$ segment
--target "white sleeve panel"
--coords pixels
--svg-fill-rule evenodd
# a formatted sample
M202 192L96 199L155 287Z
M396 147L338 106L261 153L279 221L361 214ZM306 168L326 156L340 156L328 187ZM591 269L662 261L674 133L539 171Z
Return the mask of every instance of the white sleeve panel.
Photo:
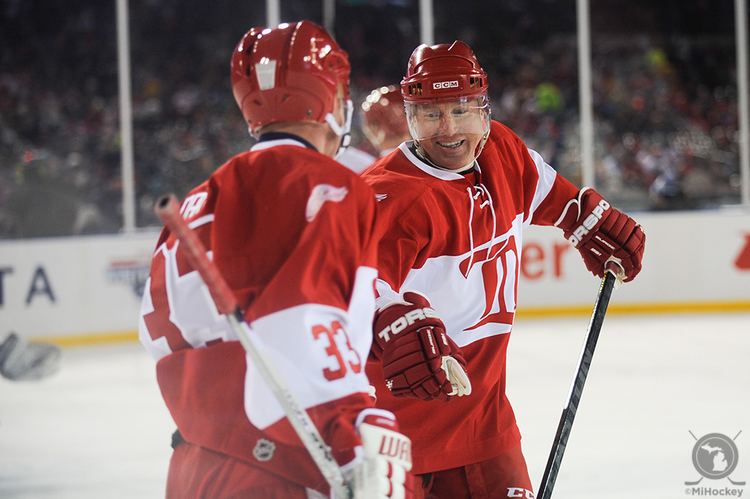
M151 296L150 286L152 285L150 276L145 282L144 291L142 296L139 320L139 340L151 356L157 361L173 352L164 336L152 338L146 323L144 317L154 312L154 308Z
M154 259L163 259L163 274L156 276L152 275L145 284L141 305L141 312L139 320L139 340L156 361L173 352L165 336L172 333L166 331L150 330L146 318L155 311L151 289L152 279L157 278L163 280L168 309L158 311L163 315L168 315L168 320L174 327L181 338L193 348L201 348L217 340L228 341L237 340L224 316L219 313L207 287L196 270L180 275L177 262L177 253L179 241L169 248L164 243L154 252ZM213 253L209 251L206 256L212 260Z
M376 282L377 270L370 267L359 267L356 273L354 286L348 309L349 322L348 326L349 336L354 347L359 352L364 352L363 361L367 358L371 347L373 336L373 320L375 309L375 300L374 283Z
M537 152L529 148L528 152L535 164L538 174L538 182L534 192L534 196L529 210L524 220L524 224L529 224L536 210L548 195L556 179L557 173L550 165L546 163L541 155Z
M380 309L386 305L395 301L401 301L401 297L399 293L393 290L389 284L385 281L381 279L377 279L376 284L376 288L378 293L378 297L376 298L375 303L376 309Z
M359 392L368 393L369 384L365 372L365 364L372 340L371 326L374 307L373 281L376 274L376 269L362 267L358 270L348 310L317 304L305 304L282 310L253 321L249 326L250 335L261 355L277 374L301 406L306 409ZM245 381L245 411L251 423L262 430L286 416L271 389L262 379L251 358L247 356L247 371Z

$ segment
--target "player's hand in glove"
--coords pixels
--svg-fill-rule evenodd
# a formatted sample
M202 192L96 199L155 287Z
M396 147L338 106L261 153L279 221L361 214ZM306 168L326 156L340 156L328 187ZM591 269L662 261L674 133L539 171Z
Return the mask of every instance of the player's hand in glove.
M410 472L412 466L411 457L411 443L408 437L400 433L394 415L390 412L378 409L365 409L358 416L356 426L363 448L363 458L352 468L344 471L352 485L355 499L410 498L414 497L414 479Z
M611 206L599 193L587 187L580 190L577 197L569 201L555 225L563 230L565 236L581 254L587 269L598 277L603 277L606 267L614 263L619 271L621 279L626 282L634 279L641 270L645 241L645 235L641 227L630 217Z
M471 394L471 385L466 372L466 362L458 346L446 335L444 323L438 318L425 297L415 292L406 292L403 297L404 301L391 303L376 312L374 323L375 339L372 350L374 356L382 361L383 371L387 386L395 396L413 397L425 400L439 399L447 400L452 396L462 396Z

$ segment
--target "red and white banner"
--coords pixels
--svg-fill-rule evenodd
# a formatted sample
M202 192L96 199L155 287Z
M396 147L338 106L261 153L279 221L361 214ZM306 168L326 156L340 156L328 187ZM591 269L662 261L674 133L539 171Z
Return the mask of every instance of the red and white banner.
M616 290L611 303L612 310L653 311L726 310L739 309L750 310L750 212L722 210L711 212L674 213L657 214L653 213L633 215L643 227L647 237L642 271L634 282L625 284ZM521 263L521 277L518 301L519 311L576 306L586 306L590 308L597 291L598 279L587 272L577 251L563 239L560 231L553 228L532 227L525 233Z

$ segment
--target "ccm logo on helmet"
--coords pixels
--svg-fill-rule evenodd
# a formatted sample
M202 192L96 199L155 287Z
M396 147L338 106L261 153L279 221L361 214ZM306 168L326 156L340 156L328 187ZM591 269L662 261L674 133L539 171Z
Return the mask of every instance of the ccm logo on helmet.
M606 200L602 199L589 215L584 220L573 232L569 239L569 240L575 248L583 237L590 232L590 231L601 219L604 213L610 208L610 204Z
M437 318L435 311L428 307L419 309L415 309L408 312L395 320L378 333L378 336L386 342L390 341L390 334L397 335L409 325L413 324L418 321L428 318Z
M459 87L459 83L456 79L452 81L434 82L433 85L433 89L437 90L444 89L457 88Z

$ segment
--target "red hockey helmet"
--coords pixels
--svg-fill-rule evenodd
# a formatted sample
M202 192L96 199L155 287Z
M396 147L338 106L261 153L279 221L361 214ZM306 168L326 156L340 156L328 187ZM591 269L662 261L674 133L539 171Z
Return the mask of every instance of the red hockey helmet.
M346 125L338 125L332 114L337 97L349 100L349 83L350 65L347 54L323 28L309 21L301 21L293 24L282 23L276 28L252 28L243 37L234 51L231 62L232 91L251 132L254 136L260 128L272 123L302 121L327 122L338 135L347 134Z
M490 128L490 110L487 96L488 84L487 76L470 47L462 41L455 41L451 44L421 45L416 48L409 59L406 76L400 82L409 131L417 147L417 152L438 166L449 169L462 169L470 166L480 154L489 136Z
M441 44L430 46L423 44L417 47L411 55L408 64L406 76L401 80L401 90L405 102L425 102L437 99L486 95L488 87L487 75L480 65L472 50L466 43L457 40L450 44Z
M378 87L370 93L362 104L362 130L372 144L379 149L393 147L408 137L409 133L405 116L403 100L400 88L394 85Z

